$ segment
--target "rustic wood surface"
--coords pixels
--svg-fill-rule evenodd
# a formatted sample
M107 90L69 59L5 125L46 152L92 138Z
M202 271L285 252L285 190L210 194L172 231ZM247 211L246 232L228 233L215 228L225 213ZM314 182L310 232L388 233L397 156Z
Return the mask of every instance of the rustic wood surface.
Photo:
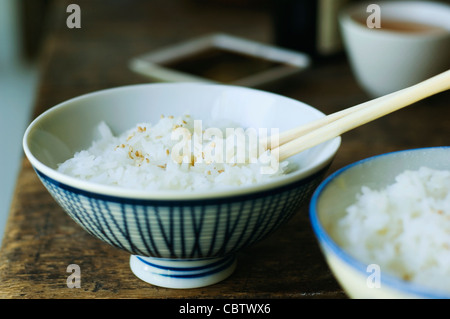
M242 251L238 256L238 268L232 276L220 283L204 288L181 290L160 288L145 283L133 275L129 267L129 255L89 235L67 216L50 196L38 179L28 161L24 158L16 186L7 226L0 253L0 298L69 298L73 299L116 298L347 298L323 259L310 225L305 207L275 233L259 243ZM53 6L48 35L41 58L42 75L38 91L33 117L57 103L81 94L116 86L148 82L145 78L130 71L127 65L130 58L156 48L199 35L220 31L268 43L272 41L271 19L266 8L255 8L251 1L238 2L176 1L98 1L76 1L82 9L82 29L68 29L65 25L67 1L59 1ZM445 92L344 134L341 148L328 173L348 164L377 154L411 148L450 145L450 116L449 93ZM369 99L355 81L345 56L341 55L315 65L308 70L288 80L279 82L265 89L309 103L328 114ZM68 275L67 266L71 264L79 264L81 271L81 288L68 288L66 282Z

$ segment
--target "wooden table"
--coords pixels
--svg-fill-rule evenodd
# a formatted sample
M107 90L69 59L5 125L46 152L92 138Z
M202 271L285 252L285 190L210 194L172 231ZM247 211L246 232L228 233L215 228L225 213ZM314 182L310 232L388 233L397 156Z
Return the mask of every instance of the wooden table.
M204 288L185 290L166 289L147 284L133 275L129 267L129 254L107 245L86 233L62 211L38 180L28 161L24 157L0 253L0 298L78 298L82 299L105 298L270 298L298 299L303 298L347 298L323 259L310 225L305 207L275 233L261 242L242 251L238 257L238 268L232 276L220 283ZM270 16L265 9L250 9L245 6L215 3L204 1L161 0L143 1L86 1L76 1L81 7L82 29L68 29L65 25L67 1L57 1L53 8L41 61L42 74L33 117L54 105L72 97L104 88L147 82L145 78L130 71L127 64L131 57L189 38L217 31L224 32L268 43L272 43L272 29ZM377 154L405 149L450 144L450 115L449 94L445 92L344 134L342 145L329 172L355 161ZM267 90L303 101L328 114L369 99L356 83L344 55L321 62L297 76L273 86ZM81 288L68 288L66 282L68 275L67 266L71 264L78 264L81 270Z

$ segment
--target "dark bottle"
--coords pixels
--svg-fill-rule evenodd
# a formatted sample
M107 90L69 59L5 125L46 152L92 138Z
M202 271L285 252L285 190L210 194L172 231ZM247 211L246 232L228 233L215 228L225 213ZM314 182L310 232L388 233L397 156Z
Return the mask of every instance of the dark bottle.
M342 51L340 35L338 23L338 13L342 6L346 4L350 0L273 0L271 5L272 11L274 41L276 45L286 48L306 53L315 58L321 58L333 55Z

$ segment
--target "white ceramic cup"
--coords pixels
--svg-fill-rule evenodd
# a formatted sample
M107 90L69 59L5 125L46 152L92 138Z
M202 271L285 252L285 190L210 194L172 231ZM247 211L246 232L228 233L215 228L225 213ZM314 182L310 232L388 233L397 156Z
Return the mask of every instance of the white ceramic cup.
M381 96L415 84L450 68L450 5L438 2L422 1L384 1L382 2L358 3L346 7L340 12L339 19L340 27L345 47L351 67L358 82L367 93L373 97ZM388 21L396 21L408 23L418 23L431 26L428 30L416 31L400 31L388 27ZM375 27L378 20L380 28ZM379 20L375 19L378 12ZM385 20L386 27L382 27Z

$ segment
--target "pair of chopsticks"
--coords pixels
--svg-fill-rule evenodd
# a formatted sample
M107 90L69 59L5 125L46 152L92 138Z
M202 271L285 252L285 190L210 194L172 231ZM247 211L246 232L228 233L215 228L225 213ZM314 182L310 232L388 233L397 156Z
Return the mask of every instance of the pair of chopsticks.
M412 86L358 105L337 112L321 118L317 120L281 133L274 137L270 138L271 143L266 144L273 154L277 154L280 162L307 149L329 140L357 127L362 125L433 95L444 91L450 89L450 69L433 77Z

